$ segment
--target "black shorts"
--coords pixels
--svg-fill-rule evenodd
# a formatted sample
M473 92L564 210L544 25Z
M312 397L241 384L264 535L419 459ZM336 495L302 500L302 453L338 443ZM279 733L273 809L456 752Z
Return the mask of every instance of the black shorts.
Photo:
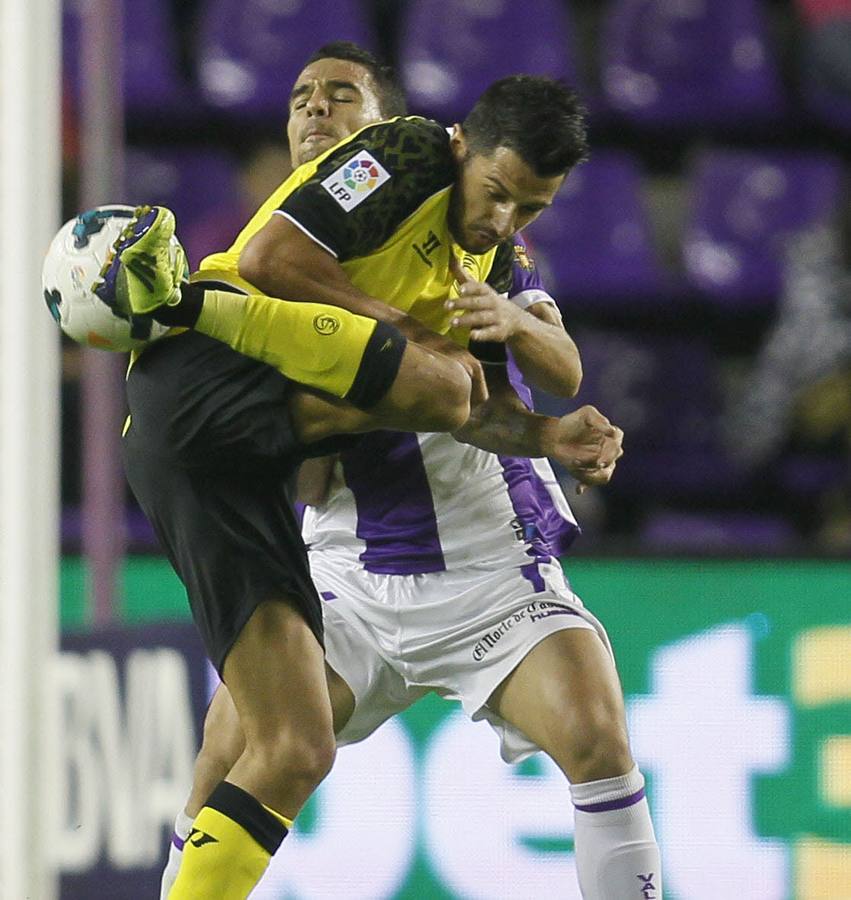
M307 447L299 443L294 433L287 402L294 384L272 368L242 356L225 345L197 333L189 332L151 344L134 364L128 376L127 391L131 420L123 441L126 474L131 487L187 591L192 611L208 654L220 673L230 648L257 606L264 601L288 599L296 605L321 644L323 640L321 603L310 577L307 556L291 501L290 482L299 463L308 456L324 454L351 445L353 437L337 438Z

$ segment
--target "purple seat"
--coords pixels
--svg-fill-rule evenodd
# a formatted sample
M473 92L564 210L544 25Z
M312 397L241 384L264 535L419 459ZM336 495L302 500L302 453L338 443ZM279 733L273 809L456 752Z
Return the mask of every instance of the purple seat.
M216 151L179 150L151 152L131 148L127 158L127 170L131 175L126 193L127 203L148 203L165 205L174 211L177 219L177 233L187 251L192 269L196 268L203 257L212 252L222 250L229 246L248 217L238 185L236 166L229 156Z
M741 125L751 127L755 121L776 119L784 113L782 87L767 41L759 0L719 0L692 2L677 0L615 0L608 14L603 27L601 70L605 98L612 111L643 126Z
M639 539L644 548L650 552L727 553L755 553L770 554L788 552L796 547L797 537L795 530L788 521L777 516L742 512L680 512L661 510L650 515L642 526Z
M199 24L198 59L200 88L209 107L243 118L261 120L270 117L279 120L286 117L290 89L309 56L322 45L331 41L351 40L369 49L373 47L374 40L365 8L358 0L290 0L271 4L262 0L211 0L203 5Z
M727 308L764 306L775 298L781 287L784 249L790 237L799 232L830 223L838 209L842 185L842 167L838 160L822 154L764 153L721 150L705 152L696 160L691 173L691 207L683 245L686 281L712 304Z
M559 0L528 0L524 3L512 3L505 0L410 0L400 31L398 54L401 72L412 110L429 115L448 124L463 119L475 101L489 84L505 76L517 73L539 74L563 78L573 86L576 74L572 49L572 29L566 4Z
M127 114L160 118L165 115L184 119L200 115L197 93L180 72L176 30L171 5L167 0L147 0L143 3L123 2L123 30L125 42L123 60L124 99ZM63 0L63 76L73 102L78 103L81 78L81 24L84 0Z
M665 275L654 248L650 222L641 197L641 172L635 159L620 151L601 151L572 172L553 203L526 231L550 291L568 309L579 306L633 307L638 303L661 304L669 294Z
M810 115L821 124L833 129L843 132L847 135L851 135L851 98L816 87L807 87L804 94L804 103Z
M574 335L582 357L584 376L579 393L573 401L560 401L536 395L536 409L554 416L585 402L594 405L624 431L624 454L608 492L639 500L712 499L739 491L744 479L725 455L716 436L720 406L715 360L707 343L700 339L660 337L618 332L578 332Z
M790 453L781 458L773 467L775 477L780 489L800 503L810 500L830 491L838 489L849 481L851 470L848 460L838 455L830 456L823 453Z

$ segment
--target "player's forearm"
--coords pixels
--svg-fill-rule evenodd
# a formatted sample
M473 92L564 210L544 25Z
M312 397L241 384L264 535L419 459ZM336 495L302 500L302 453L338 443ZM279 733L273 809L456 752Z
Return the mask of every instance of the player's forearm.
M523 327L508 339L507 344L520 371L539 389L558 397L575 397L581 383L582 371L579 353L575 343L562 326L543 321L530 315L523 317Z
M503 394L492 394L490 399L473 410L467 423L452 435L459 441L493 453L534 458L548 455L553 443L552 439L558 426L558 419L534 413L526 408L515 396L514 401Z

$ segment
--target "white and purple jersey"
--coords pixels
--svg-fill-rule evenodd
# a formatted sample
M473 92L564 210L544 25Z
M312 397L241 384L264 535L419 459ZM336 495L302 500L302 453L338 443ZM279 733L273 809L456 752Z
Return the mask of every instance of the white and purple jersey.
M561 556L579 531L577 524L548 460L497 455L456 441L450 435L438 433L413 434L383 431L365 435L354 448L343 453L335 466L329 497L322 509L307 507L303 524L303 536L310 549L346 556L354 564L374 573L405 575L444 571L471 565L525 566L536 559ZM524 308L538 302L554 302L544 290L539 275L521 238L516 235L513 282L510 298ZM510 381L525 404L531 405L531 394L509 354L508 371Z

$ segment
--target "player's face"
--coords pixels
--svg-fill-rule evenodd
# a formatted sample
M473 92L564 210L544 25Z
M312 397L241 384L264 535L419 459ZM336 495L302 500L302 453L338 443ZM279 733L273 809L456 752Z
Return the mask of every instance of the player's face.
M451 145L458 167L458 177L453 192L450 214L450 223L453 235L464 250L477 254L483 253L533 221L551 202L564 180L564 176L546 177L537 176L515 151L505 147L498 147L489 155L470 153L460 127L456 125L451 140Z
M298 77L290 96L287 132L293 165L298 166L313 159L359 129L372 122L380 121L383 117L377 89L371 73L361 65L347 60L321 59L307 66Z

